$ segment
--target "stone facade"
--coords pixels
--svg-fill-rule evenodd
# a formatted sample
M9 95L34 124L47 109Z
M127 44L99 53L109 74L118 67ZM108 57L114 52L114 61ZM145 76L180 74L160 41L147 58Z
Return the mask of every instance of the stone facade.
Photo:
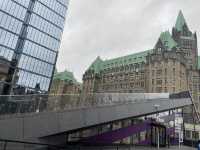
M180 10L175 26L172 30L172 34L168 31L161 33L159 38L153 49L138 53L126 56L103 61L99 56L96 59L85 73L83 76L83 92L85 95L89 93L108 92L147 92L152 93L159 92L170 92L170 93L183 91L190 90L197 107L200 113L199 105L200 107L199 100L199 67L197 42L197 38L196 33L192 33L187 25L185 20L181 11Z
M168 92L172 93L175 92L179 92L187 90L187 72L184 61L183 56L180 55L182 54L178 54L175 52L166 52L159 54L151 54L151 56L148 56L148 63L146 64L147 82L147 86L146 91L149 92L153 92L151 93L157 92L161 93L162 92Z
M54 76L50 91L50 94L58 95L63 94L80 94L81 90L81 84L77 82L77 81L74 77L73 73L68 71L63 71L65 72L56 73Z

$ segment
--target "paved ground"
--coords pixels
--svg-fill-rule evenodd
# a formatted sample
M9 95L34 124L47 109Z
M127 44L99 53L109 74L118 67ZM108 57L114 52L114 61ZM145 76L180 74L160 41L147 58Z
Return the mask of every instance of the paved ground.
M160 150L192 150L197 150L195 148L182 146L181 147L180 149L179 148L177 145L176 147L164 148L160 148ZM157 150L157 148L152 148L148 147L144 148L143 146L143 148L141 147L139 148L132 148L129 150L150 150L148 149L153 150ZM128 149L127 148L127 150L128 150Z
M78 150L87 150L85 149L90 150L156 150L158 149L154 147L150 148L152 147L128 147L124 148L126 147L112 148L99 148L95 147L97 148L82 148ZM191 150L196 150L195 148L182 146L181 147L180 149L179 148L178 146L172 147L172 146L169 148L160 148L160 150Z

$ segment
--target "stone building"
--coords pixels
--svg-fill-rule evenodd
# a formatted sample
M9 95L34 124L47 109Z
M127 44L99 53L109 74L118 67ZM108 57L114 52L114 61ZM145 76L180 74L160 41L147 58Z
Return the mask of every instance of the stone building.
M195 101L198 110L200 111L199 106L199 82L199 78L200 60L198 56L197 37L196 33L192 33L189 28L181 11L180 11L177 18L176 23L172 30L172 33L169 31L162 32L155 45L152 49L148 50L142 52L121 57L107 60L103 60L99 57L94 61L86 71L83 76L83 94L105 92L171 92L178 92L188 90L190 90Z
M73 73L65 70L64 72L55 73L52 83L50 91L50 94L56 94L54 95L65 94L80 94L81 90L81 84L78 82L77 81L74 77Z

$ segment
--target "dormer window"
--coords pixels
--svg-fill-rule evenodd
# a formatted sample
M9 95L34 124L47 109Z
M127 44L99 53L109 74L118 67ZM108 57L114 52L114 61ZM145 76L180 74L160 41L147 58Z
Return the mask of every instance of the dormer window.
M159 52L161 52L161 48L159 46L158 51Z
M168 41L164 41L164 46L167 46L168 45Z

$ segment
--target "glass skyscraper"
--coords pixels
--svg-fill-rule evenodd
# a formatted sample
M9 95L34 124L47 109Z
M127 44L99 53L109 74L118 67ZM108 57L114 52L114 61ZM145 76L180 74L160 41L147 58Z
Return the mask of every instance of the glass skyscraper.
M3 88L3 93L6 94L15 93L16 89L24 89L24 91L32 91L36 88L44 92L49 90L49 86L51 82L57 58L61 37L63 31L66 13L68 5L68 0L0 0L0 58L6 59L9 63L9 69L8 74L5 79L0 81Z

